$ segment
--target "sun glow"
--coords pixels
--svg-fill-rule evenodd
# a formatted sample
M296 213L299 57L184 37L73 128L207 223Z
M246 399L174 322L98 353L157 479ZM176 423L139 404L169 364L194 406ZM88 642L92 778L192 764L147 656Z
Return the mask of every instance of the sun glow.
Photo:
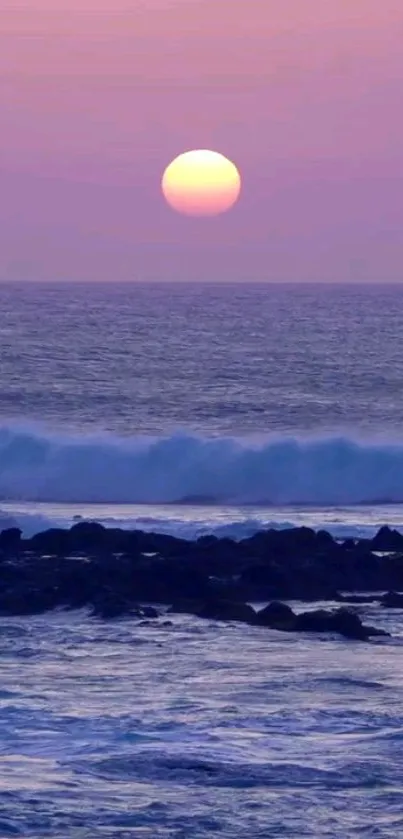
M185 152L173 160L165 170L162 180L162 190L168 204L176 211L187 215L198 216L213 216L225 212L234 206L239 197L241 186L241 180L239 172L235 164L221 154L213 151L201 149Z

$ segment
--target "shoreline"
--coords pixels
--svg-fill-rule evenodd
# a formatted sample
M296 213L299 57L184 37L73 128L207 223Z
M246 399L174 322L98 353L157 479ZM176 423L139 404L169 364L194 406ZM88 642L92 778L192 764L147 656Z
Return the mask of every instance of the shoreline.
M372 538L383 524L402 531L402 506L396 504L379 507L366 506L332 507L282 506L270 507L220 506L210 507L199 505L190 506L142 504L91 504L81 505L76 503L9 501L0 504L0 531L7 528L19 527L26 539L47 529L54 528L68 529L78 522L98 522L106 527L119 528L125 530L140 530L151 533L168 534L194 542L202 536L228 537L238 542L268 528L287 529L306 526L316 531L325 530L338 540L350 538Z

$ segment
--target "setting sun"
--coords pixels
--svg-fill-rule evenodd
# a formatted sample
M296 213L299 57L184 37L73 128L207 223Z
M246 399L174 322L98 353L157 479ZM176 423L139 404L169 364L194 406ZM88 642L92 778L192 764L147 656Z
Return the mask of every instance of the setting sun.
M162 180L162 190L166 200L171 207L178 212L188 215L197 216L213 216L227 211L235 204L240 194L241 182L239 171L231 161L221 154L210 150L193 150L180 155L172 161L165 171Z

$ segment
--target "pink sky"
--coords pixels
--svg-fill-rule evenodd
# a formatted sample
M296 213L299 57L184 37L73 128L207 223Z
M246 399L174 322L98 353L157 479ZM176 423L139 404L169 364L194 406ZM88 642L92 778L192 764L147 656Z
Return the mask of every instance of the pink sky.
M396 281L403 280L403 0L108 0L5 0L0 11L0 189L0 279L126 280L133 279ZM234 211L211 219L190 219L170 211L160 194L160 175L170 159L188 148L210 147L233 158L243 177L243 196Z

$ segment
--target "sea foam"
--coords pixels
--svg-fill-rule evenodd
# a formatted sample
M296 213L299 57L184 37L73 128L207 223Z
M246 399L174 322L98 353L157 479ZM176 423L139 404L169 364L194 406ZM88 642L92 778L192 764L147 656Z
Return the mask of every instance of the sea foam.
M322 505L344 505L403 502L403 443L380 440L360 441L345 436L302 438L287 436L254 440L177 434L160 438L139 436L120 438L113 435L71 435L10 426L0 427L0 498L4 500L47 501L55 502L148 504L198 502L217 504Z

